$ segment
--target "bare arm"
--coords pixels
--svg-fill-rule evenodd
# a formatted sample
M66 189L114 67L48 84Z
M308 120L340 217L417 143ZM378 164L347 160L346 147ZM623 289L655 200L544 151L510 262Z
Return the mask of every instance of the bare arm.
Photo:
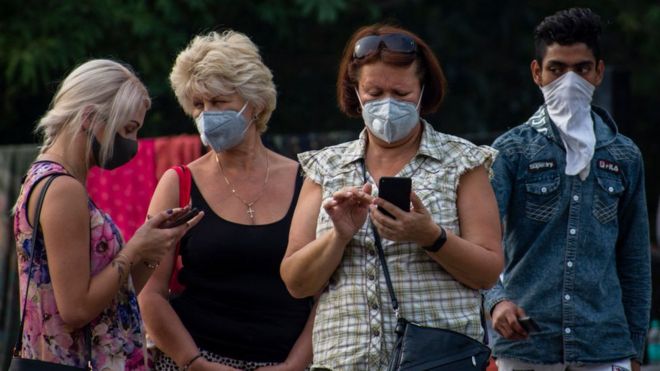
M345 248L359 228L363 225L368 211L371 189L370 185L365 185L362 189L352 188L336 192L331 199L327 200L322 204L324 209L330 216L335 227L316 239L316 231L317 221L322 203L322 187L307 178L303 185L292 221L289 237L289 242L286 253L280 268L282 278L292 296L299 298L315 295L323 288L341 261Z
M501 243L501 229L499 215L496 200L485 169L483 166L461 175L457 204L461 234L461 237L448 232L448 242L437 253L429 254L450 273L456 279L469 287L477 289L486 289L495 284L503 268L504 261Z
M87 195L83 185L72 177L60 177L54 180L46 195L40 218L41 228L43 232L51 277L56 303L63 320L74 328L82 327L96 317L110 304L120 288L129 277L131 266L145 259L156 259L183 234L185 227L168 230L161 230L156 227L168 218L166 214L159 214L140 228L136 234L138 238L125 246L121 253L113 257L112 262L96 275L91 276L90 265L90 218ZM30 205L30 214L33 221L36 196L43 185L36 186L31 197L33 201Z
M467 286L476 289L490 288L496 281L503 267L503 256L501 246L501 231L496 201L485 169L483 166L461 175L457 204L461 235L459 236L447 231L447 241L438 252L428 254L456 279ZM422 246L430 246L441 234L440 226L435 223L429 213L415 193L411 193L413 208L410 212L406 212L382 199L376 199L371 208L372 219L382 237L395 241L412 241ZM381 206L397 218L395 220L378 211L376 206Z
M150 337L161 350L175 361L177 365L182 366L200 352L198 347L172 307L169 302L169 282L173 268L174 250L172 249L163 258L160 264L145 285L138 298L144 322ZM148 211L149 215L178 206L179 202L179 184L178 175L172 170L168 170L161 178L153 195Z

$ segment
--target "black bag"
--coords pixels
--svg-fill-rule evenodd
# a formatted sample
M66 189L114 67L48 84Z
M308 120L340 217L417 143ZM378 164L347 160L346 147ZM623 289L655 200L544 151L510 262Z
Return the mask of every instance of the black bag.
M397 341L389 359L388 371L419 370L452 371L485 371L488 365L491 351L488 346L465 335L451 330L421 326L408 321L399 315L398 301L394 292L380 239L376 229L372 226L376 245L394 310L397 316L397 325L395 331L397 335ZM482 314L482 326L485 332L484 319ZM488 338L484 336L484 342Z
M88 356L88 367L84 368L48 362L40 360L21 358L22 339L25 317L25 312L28 295L29 284L32 277L32 268L34 261L34 257L37 253L36 248L36 243L39 226L39 218L44 197L47 189L56 177L65 174L53 174L46 182L40 193L35 211L33 232L31 238L32 253L30 263L28 280L26 286L26 290L21 321L19 328L17 340L12 353L13 355L8 371L55 371L92 370L91 363L91 334L89 326L85 326L85 331Z
M420 326L409 322L399 317L396 330L398 337L396 344L391 356L388 370L392 371L399 370L425 370L448 371L477 370L485 370L488 365L491 351L489 347L465 335L450 330Z

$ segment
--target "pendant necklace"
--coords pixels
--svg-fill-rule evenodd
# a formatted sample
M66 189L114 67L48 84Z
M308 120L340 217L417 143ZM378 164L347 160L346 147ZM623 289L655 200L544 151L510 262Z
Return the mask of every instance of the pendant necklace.
M264 194L269 178L269 157L266 152L266 173L264 182L262 188L260 192L254 200L250 202L245 201L242 197L239 196L235 188L228 179L225 174L224 169L220 161L217 152L215 156L216 161L220 169L222 175L226 183L231 190L233 196L246 206L248 215L251 220L252 224L255 224L255 211L253 206Z

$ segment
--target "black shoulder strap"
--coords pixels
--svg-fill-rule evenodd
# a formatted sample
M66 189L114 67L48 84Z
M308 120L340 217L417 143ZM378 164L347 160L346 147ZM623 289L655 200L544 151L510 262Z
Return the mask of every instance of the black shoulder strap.
M18 337L13 352L14 356L19 356L22 348L22 340L27 302L30 281L32 277L34 260L36 253L37 255L36 247L36 243L39 227L39 218L47 189L55 178L65 174L54 174L48 178L39 195L34 217L33 230L31 238L31 245L32 253L30 259L30 265L28 271L28 279L26 285L25 300L24 298L20 325L18 331Z
M64 173L55 173L47 176L48 178L41 191L38 198L34 217L33 228L31 239L31 245L32 253L30 257L30 265L28 271L28 279L26 283L25 294L21 319L17 335L17 339L12 353L14 356L19 357L22 349L22 342L29 287L32 277L35 255L37 255L36 245L40 221L40 215L46 192L53 180L60 176L71 176ZM87 355L88 365L91 361L91 330L87 324L85 327L85 339L87 351ZM34 183L36 185L41 179ZM45 245L44 250L42 253L45 253Z
M398 301L395 294L383 248L380 237L375 226L369 221L371 225L378 254L385 278L393 310L398 320L404 317L400 314ZM480 315L481 325L484 331L484 343L488 344L488 334L483 311L483 303L480 303ZM364 183L368 182L367 181L366 167L363 160L362 165L364 177Z

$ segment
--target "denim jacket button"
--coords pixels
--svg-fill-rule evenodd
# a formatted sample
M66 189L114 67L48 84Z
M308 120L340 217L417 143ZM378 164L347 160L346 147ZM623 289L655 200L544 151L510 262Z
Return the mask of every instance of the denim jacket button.
M569 230L569 232L571 235L575 235L576 233L576 229L572 228Z
M575 202L579 201L579 197L578 195L574 195L573 198L573 199Z
M568 261L567 264L567 265L569 268L573 266L573 262L572 261Z
M571 329L569 328L565 328L565 332L566 334L570 334L571 333Z
M614 188L610 186L608 189L608 190L611 194L614 190Z
M542 193L546 193L547 191L547 187L542 187L541 190Z
M571 299L569 298L571 298L569 294L566 294L564 298L566 299L564 300L568 300L567 301Z

